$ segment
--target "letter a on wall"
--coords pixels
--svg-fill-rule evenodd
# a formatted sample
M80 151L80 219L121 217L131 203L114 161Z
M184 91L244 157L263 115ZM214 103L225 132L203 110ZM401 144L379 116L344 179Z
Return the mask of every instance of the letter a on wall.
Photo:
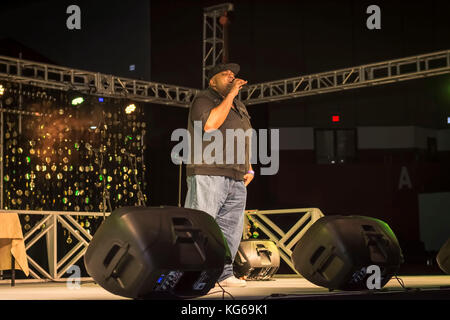
M401 169L399 183L399 190L406 186L408 189L412 189L412 185L411 180L407 169L404 165Z

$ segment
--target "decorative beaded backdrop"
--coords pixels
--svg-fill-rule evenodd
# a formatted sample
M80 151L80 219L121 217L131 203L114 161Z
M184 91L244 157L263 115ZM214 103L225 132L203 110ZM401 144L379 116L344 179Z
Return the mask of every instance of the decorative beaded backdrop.
M3 157L4 161L3 176L3 209L103 212L124 206L144 205L148 197L144 194L139 195L139 190L145 190L144 139L146 131L146 124L143 120L143 110L137 106L133 113L127 114L124 107L131 102L124 99L109 99L72 92L64 92L10 83L2 83L5 89L2 97L3 119ZM77 220L89 233L93 233L100 223L101 217L83 216L76 216ZM21 215L21 221L25 234L42 216ZM84 102L78 105L72 105L72 101L77 95L84 98ZM71 242L70 233L65 231L67 244ZM105 189L106 199L102 196Z

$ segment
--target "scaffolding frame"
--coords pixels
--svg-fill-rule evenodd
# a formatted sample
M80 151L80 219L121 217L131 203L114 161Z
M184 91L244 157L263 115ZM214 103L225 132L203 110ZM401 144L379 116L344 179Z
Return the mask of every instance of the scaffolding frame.
M324 216L321 210L317 208L296 208L292 209L262 210L245 210L244 229L244 239L248 239L249 237L246 231L249 225L249 220L253 221L257 224L259 229L275 243L279 250L280 258L284 260L287 265L298 275L300 275L296 269L292 261L292 252L296 244L304 234L316 221ZM299 214L299 219L287 231L283 231L270 217L271 215L288 214L293 214L291 213Z
M239 93L240 100L247 105L253 105L325 93L379 85L434 76L450 73L450 50L440 51L403 58L390 60L331 71L260 83L244 86ZM188 108L199 89L131 79L98 73L74 69L8 57L0 55L0 80L15 82L49 89L68 90L75 90L98 96L116 98L127 98L138 101ZM203 84L206 80L206 73L223 53L223 48L218 50L216 45L222 41L216 37L204 40ZM213 11L204 17L213 15L216 21L221 10ZM206 43L213 44L206 53ZM208 59L214 59L213 63L207 64ZM217 22L215 27L220 29Z
M27 254L31 279L20 280L16 282L27 282L66 281L70 277L65 277L69 268L83 257L93 237L74 217L76 216L107 217L112 213L72 211L6 210L0 210L0 213L15 213L19 215L44 215L29 231L24 234L25 251L27 251L45 236L48 268L42 266ZM243 239L249 239L246 231L250 219L258 223L258 228L262 231L276 244L279 249L280 256L295 273L299 275L294 266L291 259L293 248L297 242L309 228L314 223L324 215L319 208L295 208L293 209L263 210L245 210ZM58 257L58 224L66 229L74 240L78 240L68 252L62 257ZM272 215L299 213L299 220L285 232L269 217ZM84 277L83 281L91 281L91 277ZM0 283L5 282L1 279Z
M247 105L251 105L295 98L325 93L385 84L408 80L417 79L450 73L450 50L435 52L397 59L390 60L337 70L278 80L249 85L240 90L239 97L242 102Z
M68 278L64 277L68 269L83 257L93 236L85 230L73 216L90 216L105 217L110 215L110 212L102 213L104 212L62 211L16 210L0 210L0 213L16 213L20 215L43 215L43 218L38 221L33 227L24 234L25 251L27 251L37 243L42 237L46 236L46 244L48 268L42 266L27 254L27 258L31 277L35 279L33 282L40 281L63 281ZM60 225L68 230L69 234L79 241L74 244L73 248L62 257L58 257L58 225ZM93 278L85 278L90 281ZM28 282L33 279L25 279Z
M187 107L192 101L195 95L200 90L191 88L154 82L149 82L100 73L70 68L4 56L0 56L0 80L8 81L35 86L48 89L53 89L65 91L72 90L96 96L115 98L125 98L137 101L181 107Z
M207 74L210 69L216 65L216 63L222 60L224 53L224 34L225 36L224 27L217 21L225 12L234 11L234 6L230 3L225 3L223 4L217 5L205 8L203 15L203 49L202 72L202 81L203 89L207 88Z

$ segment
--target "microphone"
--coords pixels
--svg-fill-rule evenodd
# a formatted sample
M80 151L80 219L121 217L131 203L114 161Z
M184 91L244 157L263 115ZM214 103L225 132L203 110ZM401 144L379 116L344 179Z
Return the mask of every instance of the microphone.
M248 81L247 83L241 86L240 90L244 89L247 90L249 89ZM232 83L234 83L235 82L237 78L235 78Z

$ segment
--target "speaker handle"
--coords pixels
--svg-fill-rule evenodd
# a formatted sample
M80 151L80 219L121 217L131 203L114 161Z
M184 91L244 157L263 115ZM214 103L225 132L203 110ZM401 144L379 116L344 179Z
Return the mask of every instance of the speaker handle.
M266 254L270 261L270 255L271 257L272 253L268 248L266 248L263 244L262 247L258 247L258 246L257 244L256 250L258 255L260 255L260 253L266 253Z
M176 237L175 241L178 241L184 243L191 243L196 242L196 241L201 230L199 228L195 228L191 226L175 226L174 229ZM188 235L183 235L184 233L188 233Z
M119 265L121 261L128 251L130 245L128 244L123 243L119 242L121 243L116 243L118 244L120 248L110 262L105 271L105 274L106 278L110 278L118 265Z
M384 261L373 261L376 262L385 262L388 257L388 254L385 249L385 245L388 244L388 240L385 239L382 234L379 233L375 231L364 231L363 234L366 244L369 249L371 248L375 248L379 251L378 252L382 254ZM370 255L372 260L374 260L373 257L373 252L374 251L370 250Z
M320 252L318 256L315 258L314 262L310 262L319 275L324 279L326 279L324 275L323 276L324 267L330 260L330 258L335 247L326 247L328 248L323 247L319 247L316 251L316 252Z

